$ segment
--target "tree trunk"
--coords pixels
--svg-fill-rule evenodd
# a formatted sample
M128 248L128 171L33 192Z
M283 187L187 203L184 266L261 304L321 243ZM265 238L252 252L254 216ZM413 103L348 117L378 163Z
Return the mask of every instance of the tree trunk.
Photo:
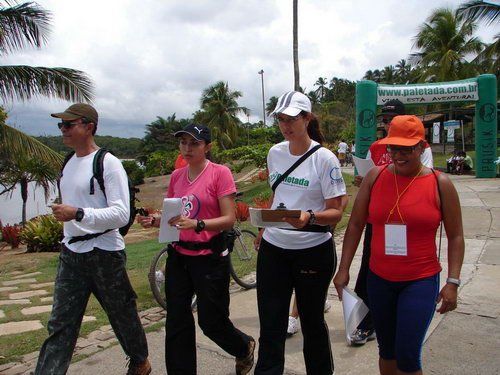
M293 0L293 51L294 73L294 91L300 91L299 65L298 56L298 15L298 0Z
M26 222L26 204L28 196L28 181L24 178L20 180L21 193L22 201L23 201L22 208L22 225L24 226Z

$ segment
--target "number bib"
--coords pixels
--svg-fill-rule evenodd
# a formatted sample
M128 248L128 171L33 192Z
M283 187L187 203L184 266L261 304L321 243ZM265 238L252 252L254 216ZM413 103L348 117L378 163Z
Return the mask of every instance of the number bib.
M385 224L385 255L402 256L407 256L407 228L405 224Z

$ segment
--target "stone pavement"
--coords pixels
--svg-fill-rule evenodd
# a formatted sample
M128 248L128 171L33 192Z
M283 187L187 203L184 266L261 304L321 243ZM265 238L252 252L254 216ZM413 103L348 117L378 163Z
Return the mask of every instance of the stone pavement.
M500 347L500 294L497 289L500 284L500 179L476 179L471 176L451 176L460 195L466 240L466 253L462 274L463 285L460 289L458 309L443 316L434 316L423 352L424 373L464 375L476 374L487 375L500 374L500 358L498 354ZM358 348L346 346L341 304L336 299L335 290L331 286L329 296L333 306L325 316L329 327L337 375L377 374L377 347L375 341ZM126 359L120 347L115 345L70 366L69 374L122 374L126 372ZM198 351L198 374L234 374L234 359L222 351L197 329ZM255 290L233 292L231 298L231 317L237 327L257 338L259 329ZM286 354L286 374L298 375L305 374L302 353L302 335L298 333L287 341ZM164 330L147 334L154 374L164 374ZM441 258L443 266L441 282L446 278L446 240L443 239ZM354 260L350 283L354 283L361 256L360 250ZM341 238L336 238L338 255Z

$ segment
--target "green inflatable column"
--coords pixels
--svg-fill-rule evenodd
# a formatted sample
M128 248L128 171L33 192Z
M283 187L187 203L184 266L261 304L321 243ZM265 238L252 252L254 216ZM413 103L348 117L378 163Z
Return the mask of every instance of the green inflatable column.
M477 79L479 99L476 103L475 118L475 143L476 159L475 163L476 171L476 177L483 178L492 178L496 176L497 165L493 163L497 158L497 85L496 75L491 74L486 74L478 77Z
M376 118L377 96L377 84L372 81L364 80L366 81L361 81L356 84L356 127L355 138L356 148L355 155L362 158L365 158L370 146L376 139L376 129L377 123Z

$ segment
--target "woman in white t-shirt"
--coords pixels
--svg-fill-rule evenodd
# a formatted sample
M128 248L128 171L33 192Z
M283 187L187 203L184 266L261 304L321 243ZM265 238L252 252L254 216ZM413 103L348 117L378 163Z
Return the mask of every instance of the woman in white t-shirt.
M347 193L337 157L328 149L321 147L307 158L275 188L271 208L275 209L279 206L301 210L300 218L283 218L283 228L270 227L260 231L257 241L259 248L257 267L257 294L260 325L259 357L254 374L282 374L284 369L284 351L291 295L294 288L304 339L304 355L307 374L332 374L334 369L328 330L323 314L324 304L329 285L336 267L336 255L330 227L340 221L343 210L343 198ZM280 97L274 112L285 141L275 145L270 149L267 160L270 186L304 154L323 141L316 116L311 113L311 102L303 93L289 92Z

